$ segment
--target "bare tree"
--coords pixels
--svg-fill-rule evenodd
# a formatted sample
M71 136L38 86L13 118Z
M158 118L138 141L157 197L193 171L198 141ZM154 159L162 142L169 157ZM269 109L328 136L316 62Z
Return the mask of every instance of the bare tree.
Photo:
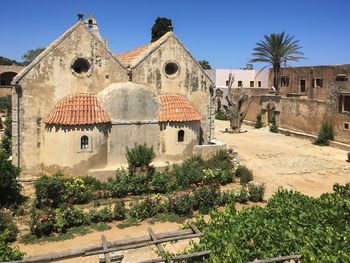
M243 92L243 84L241 85L239 99L235 101L233 92L232 91L232 86L234 82L234 77L231 72L229 75L228 86L228 95L226 96L226 100L228 104L228 107L227 105L223 105L223 106L230 121L230 127L232 132L240 132L241 126L246 115L248 111L250 103L251 103L250 96L244 95ZM247 102L245 107L243 110L242 107L245 102Z

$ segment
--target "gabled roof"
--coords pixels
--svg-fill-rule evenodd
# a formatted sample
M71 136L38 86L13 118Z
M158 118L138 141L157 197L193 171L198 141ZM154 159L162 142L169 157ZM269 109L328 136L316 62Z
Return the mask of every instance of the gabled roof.
M64 98L57 103L54 108L45 120L45 123L51 125L84 125L95 124L110 123L111 121L109 115L106 113L101 104L100 104L96 95L81 93L83 94L76 94L70 95Z
M187 98L179 95L160 95L161 105L161 111L159 117L159 122L180 122L193 121L197 121L201 120L201 116L193 105L189 102Z
M160 38L159 39L155 41L140 47L133 49L122 54L118 56L118 59L127 66L134 67L136 66L144 59L165 42L172 36L174 35L173 32L169 31Z
M48 47L37 56L33 61L17 74L17 76L13 79L12 84L13 85L17 83L33 68L53 50L58 46L68 37L80 26L83 26L91 35L96 41L100 42L102 46L114 59L116 61L124 68L124 66L118 59L110 49L96 36L89 30L82 20L80 20L70 28L63 34L57 39L51 43Z
M207 76L210 82L213 83L211 79L195 58L192 55L185 47L172 31L169 31L156 41L146 45L139 47L124 53L118 56L118 59L126 66L131 66L129 67L134 68L137 66L157 49L166 42L169 38L174 37L176 41L180 44L187 53L193 60L197 65L203 73L206 77Z

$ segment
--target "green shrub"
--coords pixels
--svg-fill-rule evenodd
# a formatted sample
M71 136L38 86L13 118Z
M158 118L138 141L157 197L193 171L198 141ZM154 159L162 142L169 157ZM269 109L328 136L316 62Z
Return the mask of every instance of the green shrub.
M204 184L218 184L225 185L232 182L232 178L233 176L226 171L225 170L217 169L209 169L211 168L203 170L203 180Z
M330 143L330 141L334 140L335 133L332 124L329 122L324 122L321 126L319 131L318 133L318 137L315 141L314 144L322 146L328 146Z
M129 187L129 192L133 193L131 194L139 195L151 192L149 183L150 184L151 177L147 172L143 172L141 173L136 173L130 176Z
M64 184L66 180L61 172L57 172L51 176L43 175L38 178L34 183L36 198L36 203L37 207L49 206L55 208L62 204L65 193L65 186Z
M349 245L350 228L348 223L349 219L349 208L350 184L340 187L339 185L334 193L328 193L317 198L304 195L300 193L281 189L270 198L264 208L255 206L238 211L230 206L222 212L212 213L209 222L201 218L196 222L199 229L205 234L201 239L199 244L193 244L192 252L207 250L211 251L208 262L251 262L257 259L265 259L285 255L302 254L302 262L350 262Z
M1 143L1 147L4 151L8 159L12 154L12 121L11 116L9 113L6 117L4 124L5 127L3 137L2 135Z
M147 198L135 204L130 210L130 215L131 217L139 220L143 220L154 216L158 213L161 212L162 207L160 205L160 199L156 198L157 199L153 199L148 197Z
M237 196L236 197L237 202L241 203L242 204L246 204L249 200L249 194L248 189L244 186L242 186L239 191Z
M119 199L115 204L113 212L114 218L114 219L119 220L124 220L126 218L126 214L127 210L125 207L125 203L123 201L119 201Z
M196 184L203 181L203 171L206 167L205 161L199 156L193 156L185 161L180 165L173 165L173 170L170 172L175 176L178 188L179 189L186 189L190 187L191 185Z
M13 247L8 244L8 239L9 239L8 235L11 235L8 230L4 232L0 232L0 261L8 261L21 260L25 254L26 253L22 253L18 248L19 247Z
M60 233L64 233L70 228L78 226L85 224L85 216L82 210L83 209L76 208L72 206L68 205L69 206L63 206L55 210L55 221L54 228L56 232Z
M246 166L242 165L241 165L237 168L236 173L236 177L240 177L240 182L242 185L246 184L251 181L253 181L253 175L252 171L247 168Z
M184 194L180 195L174 196L168 198L166 201L166 209L167 213L171 213L179 215L192 215L193 209L195 205L195 200L193 196L189 194Z
M269 129L271 131L269 132L278 133L278 131L279 133L278 126L275 114L273 114Z
M264 196L265 192L265 185L263 184L259 184L249 183L248 186L249 200L253 202L259 202L263 201Z
M6 236L5 242L14 242L19 232L18 228L11 214L7 212L3 211L0 210L0 234L5 232L9 232L8 233Z
M175 177L170 173L160 172L156 172L152 177L150 184L152 188L153 192L158 193L164 193L169 192L175 190L177 186L176 184L177 182Z
M92 191L101 190L105 187L105 184L101 181L92 176L86 175L79 178L84 182L84 185Z
M226 171L227 173L232 174L232 169L234 168L233 163L229 154L227 150L220 150L212 157L206 162L206 168L215 169L221 169Z
M200 213L205 214L209 213L209 211L220 203L220 189L218 186L212 185L207 185L209 186L205 186L197 188L193 190L193 194L195 202L195 206L194 208L199 210Z
M232 190L230 190L222 193L220 197L220 203L219 201L220 206L223 206L227 204L235 204L235 203L237 200L237 195L236 191Z
M256 116L256 120L255 125L254 127L258 129L263 127L262 116L262 114L260 113Z
M20 201L21 197L20 193L21 189L21 186L18 180L20 171L19 168L15 167L7 158L6 154L0 149L0 206L8 206L16 202Z
M147 166L153 161L156 156L153 149L153 146L149 147L145 144L141 145L135 144L134 148L129 149L127 146L126 149L127 154L126 155L129 167L130 168L142 167Z
M79 178L75 179L71 178L66 178L61 172L57 172L51 176L43 175L36 180L34 184L36 195L36 203L37 207L41 207L48 206L54 208L56 208L63 204L83 204L91 201L93 197L91 189L85 185L85 181ZM95 186L91 186L92 188Z
M54 211L55 210L50 209L43 211L38 210L33 207L31 211L30 224L30 229L31 233L38 237L47 236L49 236L55 229L55 225L56 221L55 220L56 215Z
M220 120L228 120L227 116L226 115L223 111L217 111L215 114L215 119Z

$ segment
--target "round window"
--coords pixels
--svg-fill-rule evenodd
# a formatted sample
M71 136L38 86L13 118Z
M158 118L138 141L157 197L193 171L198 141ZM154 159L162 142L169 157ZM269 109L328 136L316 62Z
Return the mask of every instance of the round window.
M75 59L71 66L72 73L77 76L83 77L88 76L91 71L91 64L89 60L88 59L79 57L80 58Z
M178 64L177 64L173 62L168 62L170 63L166 63L164 70L165 70L165 74L172 77L175 76L176 72L177 74L179 70L179 68Z

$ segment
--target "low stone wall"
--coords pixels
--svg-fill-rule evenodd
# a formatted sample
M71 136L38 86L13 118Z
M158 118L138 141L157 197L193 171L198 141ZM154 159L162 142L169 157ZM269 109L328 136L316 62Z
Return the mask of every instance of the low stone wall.
M227 145L226 144L219 141L215 141L214 144L202 145L198 145L194 146L193 153L193 155L200 155L204 160L208 160L218 152L221 150L225 150L227 149Z

